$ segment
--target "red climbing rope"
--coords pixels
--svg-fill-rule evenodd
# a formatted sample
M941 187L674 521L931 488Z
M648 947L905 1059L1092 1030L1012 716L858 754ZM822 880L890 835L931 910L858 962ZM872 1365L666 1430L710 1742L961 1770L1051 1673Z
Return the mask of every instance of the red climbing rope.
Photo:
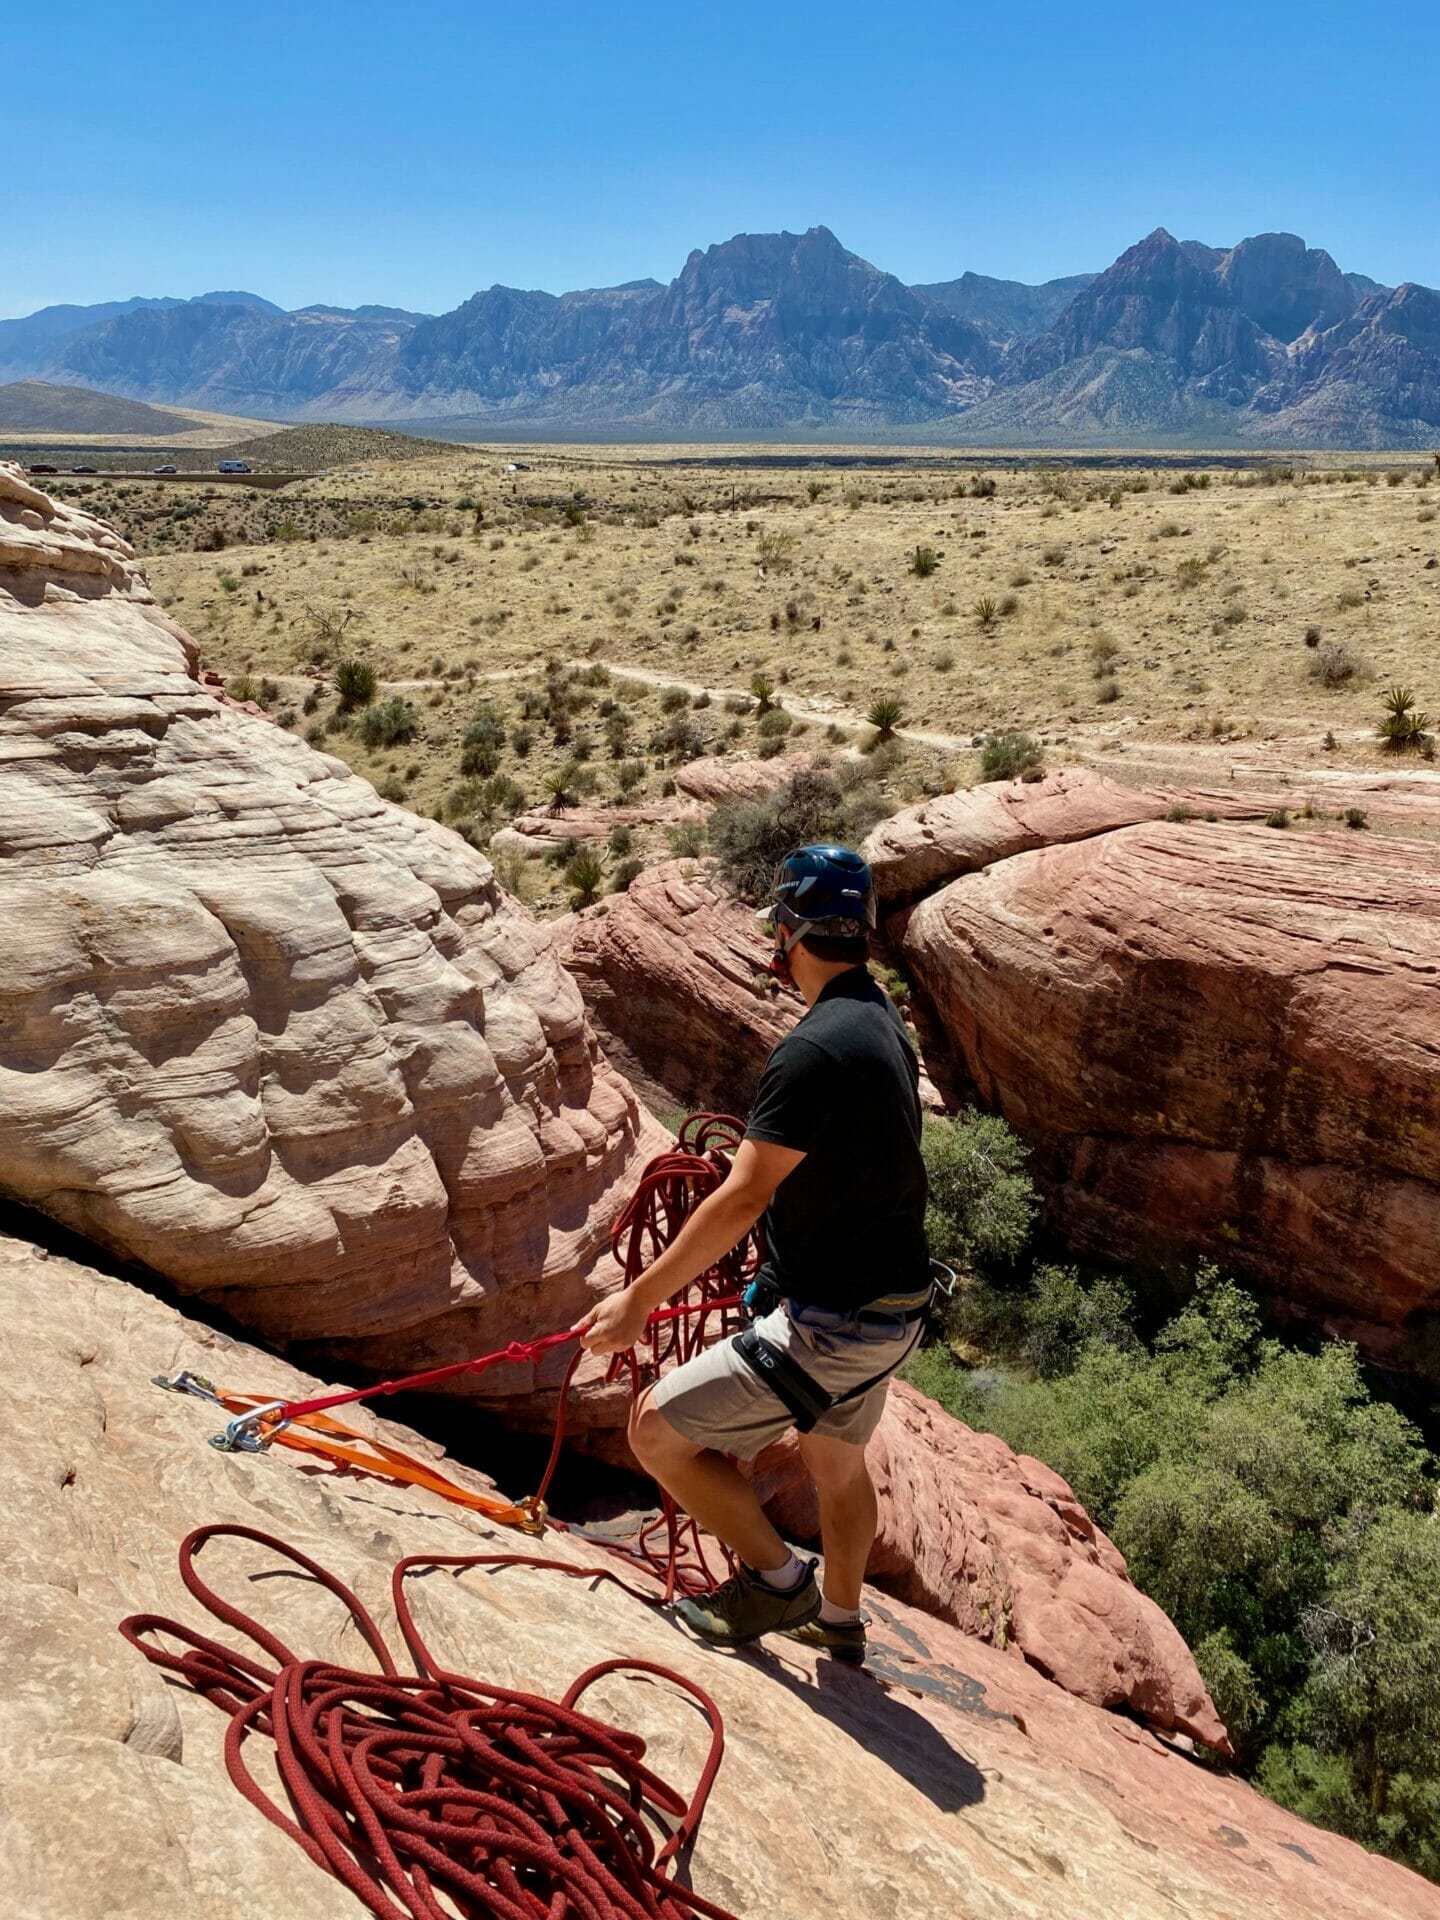
M338 1468L360 1470L426 1488L502 1524L541 1533L548 1517L547 1496L564 1444L570 1387L584 1352L577 1347L560 1384L555 1430L548 1462L536 1492L515 1504L461 1487L432 1465L330 1418L333 1409L406 1390L420 1390L504 1364L534 1364L550 1351L579 1341L569 1329L510 1344L493 1352L362 1387L286 1402L223 1389L187 1371L157 1383L201 1393L235 1416L214 1444L256 1450L273 1443L327 1459ZM628 1285L669 1245L694 1208L723 1182L743 1134L740 1122L727 1115L700 1112L683 1121L676 1148L651 1160L612 1230L610 1247ZM743 1293L764 1255L758 1227L685 1289L677 1303L652 1312L637 1346L611 1357L604 1376L608 1384L626 1376L636 1397L669 1366L681 1364L703 1347L737 1329ZM661 1490L661 1511L628 1543L605 1543L607 1549L659 1583L663 1601L708 1590L734 1566L729 1554L712 1541L709 1546L723 1561L717 1573L697 1525Z
M414 1569L547 1564L573 1575L598 1571L515 1556L413 1556L397 1563L392 1578L393 1607L417 1677L401 1676L379 1628L355 1594L327 1570L288 1544L247 1526L215 1524L195 1529L179 1547L180 1574L187 1589L217 1620L246 1636L269 1660L264 1662L159 1615L132 1615L119 1628L128 1642L229 1715L224 1759L241 1794L381 1920L452 1920L456 1914L510 1920L734 1920L734 1916L678 1883L669 1868L697 1830L723 1754L723 1726L715 1704L698 1686L650 1661L608 1660L583 1672L558 1700L495 1686L443 1668L428 1651L405 1598L405 1580ZM198 1550L216 1536L250 1541L291 1561L341 1601L379 1668L361 1672L294 1655L274 1633L208 1588L193 1565ZM649 1674L684 1690L710 1726L709 1754L689 1801L644 1765L645 1743L639 1736L578 1711L580 1697L601 1677L622 1671ZM288 1809L250 1771L245 1744L268 1736ZM179 1654L151 1642L155 1634L181 1645ZM661 1844L654 1829L673 1828Z

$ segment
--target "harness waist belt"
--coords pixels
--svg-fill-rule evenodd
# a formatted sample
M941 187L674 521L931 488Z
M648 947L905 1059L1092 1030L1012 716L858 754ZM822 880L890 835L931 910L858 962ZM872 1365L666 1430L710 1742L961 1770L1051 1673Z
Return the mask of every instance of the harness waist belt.
M753 1325L733 1338L732 1345L741 1359L771 1390L792 1415L796 1431L803 1433L810 1432L821 1418L834 1407L862 1397L895 1371L895 1363L845 1393L832 1396L784 1350L762 1336Z

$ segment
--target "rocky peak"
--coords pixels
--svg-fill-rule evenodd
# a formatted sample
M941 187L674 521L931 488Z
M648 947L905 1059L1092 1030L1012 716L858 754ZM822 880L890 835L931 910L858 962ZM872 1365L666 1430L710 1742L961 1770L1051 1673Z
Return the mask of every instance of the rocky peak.
M1307 249L1302 238L1290 233L1265 233L1241 241L1221 258L1216 277L1242 311L1262 329L1287 344L1309 328L1327 329L1347 317L1357 304L1355 294L1331 256L1323 249Z

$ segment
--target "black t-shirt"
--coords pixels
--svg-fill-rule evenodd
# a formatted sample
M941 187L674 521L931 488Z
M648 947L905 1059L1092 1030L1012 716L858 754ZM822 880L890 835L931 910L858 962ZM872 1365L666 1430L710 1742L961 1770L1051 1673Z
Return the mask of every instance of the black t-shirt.
M845 1313L885 1296L922 1290L930 1278L924 1227L927 1184L920 1148L921 1117L917 1062L899 1014L864 966L834 976L798 1026L777 1044L766 1063L746 1130L746 1138L801 1151L807 1156L779 1185L764 1217L767 1257L764 1273L788 1299Z

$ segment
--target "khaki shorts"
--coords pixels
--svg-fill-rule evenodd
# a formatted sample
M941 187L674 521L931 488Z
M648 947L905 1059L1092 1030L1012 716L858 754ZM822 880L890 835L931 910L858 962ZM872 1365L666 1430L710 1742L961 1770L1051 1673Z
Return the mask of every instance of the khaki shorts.
M785 1304L755 1323L761 1336L790 1355L828 1394L840 1396L878 1375L882 1377L863 1395L835 1406L815 1424L814 1433L864 1447L872 1435L884 1410L889 1376L909 1358L921 1339L922 1323L896 1321L883 1328L861 1327L854 1318L800 1307L793 1312ZM652 1390L652 1402L680 1434L697 1443L748 1460L795 1425L792 1413L734 1350L732 1339L726 1337L660 1379Z

